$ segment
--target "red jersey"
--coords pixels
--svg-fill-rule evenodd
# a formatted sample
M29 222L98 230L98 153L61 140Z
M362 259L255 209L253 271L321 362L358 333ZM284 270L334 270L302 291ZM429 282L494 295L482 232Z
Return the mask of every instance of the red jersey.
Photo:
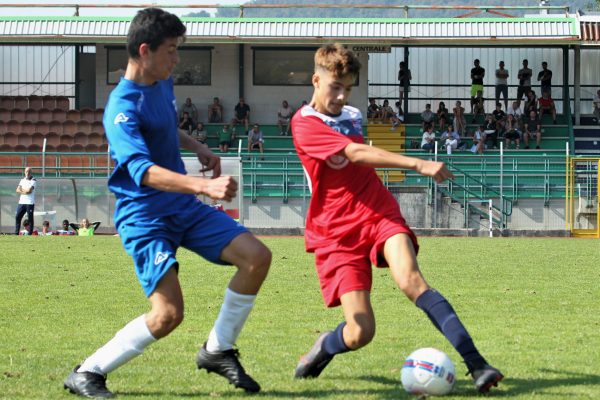
M543 97L538 100L539 107L542 108L551 108L554 104L554 102L552 98L543 98Z
M372 167L357 165L338 154L350 143L364 143L362 128L362 116L359 110L350 106L344 106L340 115L334 117L325 115L316 111L310 106L305 106L294 115L291 122L294 144L308 178L312 195L308 212L305 233L306 249L309 251L338 242L340 238L360 227L366 222L378 221L384 216L400 216L399 206L396 200L383 184Z

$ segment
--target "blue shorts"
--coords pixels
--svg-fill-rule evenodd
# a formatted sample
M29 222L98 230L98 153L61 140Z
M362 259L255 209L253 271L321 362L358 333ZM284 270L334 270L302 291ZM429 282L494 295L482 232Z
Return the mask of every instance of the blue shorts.
M145 218L137 216L133 216L124 221L119 225L118 230L126 252L133 258L136 272L141 285L147 297L153 293L158 283L169 269L177 263L176 256L177 249L181 246L216 264L230 265L220 259L221 252L234 238L243 233L248 232L246 228L232 219L226 214L198 201L191 207L177 214L158 218Z

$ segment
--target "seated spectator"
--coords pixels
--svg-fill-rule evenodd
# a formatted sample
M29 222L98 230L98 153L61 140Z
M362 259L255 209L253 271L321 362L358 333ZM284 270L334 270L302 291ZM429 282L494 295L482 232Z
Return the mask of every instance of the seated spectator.
M49 236L54 234L52 230L50 229L50 225L49 221L45 220L42 224L42 232L38 234L42 236Z
M476 97L472 98L471 101L471 107L473 111L472 122L475 123L476 121L476 117L479 115L485 116L484 103L483 92L481 91L477 91L477 93Z
M290 122L292 115L293 117L294 112L286 100L283 100L282 105L277 114L278 118L278 125L280 136L289 136Z
M506 120L506 114L502 109L502 105L499 101L496 105L496 108L492 113L494 119L496 124L496 129L498 133L499 136L503 136L505 130Z
M426 126L422 136L421 149L431 153L434 151L435 147L435 134L433 131L433 126L430 124Z
M180 119L183 119L183 115L186 111L188 113L188 117L192 122L192 126L197 120L198 122L198 112L196 107L192 102L190 97L186 98L185 103L181 106L180 113Z
M376 119L381 118L381 110L379 105L377 105L376 100L375 98L369 98L369 105L367 109L367 118L370 119Z
M523 131L525 145L525 149L529 149L529 139L535 137L536 139L536 149L540 149L541 135L541 123L537 116L536 112L532 110L530 114L529 118L524 121L524 133Z
M426 130L428 125L430 125L433 130L435 123L435 115L431 109L431 104L426 104L426 108L425 109L421 114L421 116L422 128L424 132Z
M73 231L68 220L64 219L62 222L62 229L57 230L56 233L57 234L61 236L70 236L75 235L75 231Z
M391 121L394 116L395 118L395 113L393 109L389 104L389 100L384 100L383 105L381 109L381 122L384 124L386 120L390 120L390 122L394 123Z
M96 229L100 226L101 222L95 222L90 224L88 218L83 218L80 224L72 223L70 225L74 230L78 236L94 236Z
M479 154L483 154L485 150L485 147L486 135L484 131L484 126L480 125L473 135L473 143L471 148L471 152Z
M218 97L214 97L213 99L213 103L212 104L208 106L208 122L211 123L219 123L223 122L223 108Z
M30 225L29 221L28 219L24 219L22 224L23 226L23 230L20 231L19 234L25 236L30 235L29 231ZM33 228L31 235L38 236L39 234L38 230L34 229Z
M448 122L448 110L446 107L444 102L440 102L436 113L440 131L445 130L446 126Z
M556 109L554 101L551 97L549 91L545 91L542 96L538 101L539 109L539 119L542 120L544 114L547 113L551 114L553 119L553 124L557 124L556 117Z
M398 100L395 104L397 111L397 112L393 114L390 118L392 125L390 131L395 131L397 127L400 123L404 122L404 113L402 109L399 101Z
M396 116L399 122L404 122L405 118L405 115L403 110L401 106L401 102L400 101L396 101L395 103L396 111Z
M488 114L483 124L484 128L484 132L486 136L486 143L491 141L491 145L495 150L498 146L498 133L495 120L492 114Z
M252 129L248 133L248 153L251 153L253 149L258 149L262 155L264 151L264 141L263 134L258 124L254 124Z
M199 143L204 144L206 145L207 137L208 135L203 123L202 122L198 122L195 128L192 132L192 137L198 141Z
M454 129L452 124L447 124L447 130L442 134L440 138L440 142L446 150L447 154L452 154L453 151L458 149L461 144L460 136Z
M462 106L461 101L456 101L455 106L453 109L454 118L453 120L453 124L459 134L460 135L464 135L466 126L465 110Z
M593 114L596 120L596 122L600 124L600 91L599 89L593 99Z
M512 102L512 107L508 110L507 114L509 115L513 115L513 117L517 125L518 129L522 130L523 114L517 101Z
M505 141L505 148L509 150L511 142L515 142L515 148L518 149L520 148L520 141L522 133L516 120L513 114L508 114L506 124L506 129L504 137Z
M231 124L234 131L237 124L243 123L247 132L249 127L250 109L249 105L245 103L244 98L241 97L238 104L235 107L234 112L234 116Z
M190 114L187 112L183 112L182 117L180 120L178 127L179 129L184 130L187 134L191 134L192 130L194 126L193 122L190 117Z
M218 136L219 138L219 148L222 153L224 153L228 152L230 146L231 147L232 139L234 138L232 130L228 124L225 124L221 130L220 131Z
M538 108L537 110L537 98L535 92L531 89L527 94L526 100L525 100L523 112L524 116L529 116L531 112L531 111L535 111L537 115Z

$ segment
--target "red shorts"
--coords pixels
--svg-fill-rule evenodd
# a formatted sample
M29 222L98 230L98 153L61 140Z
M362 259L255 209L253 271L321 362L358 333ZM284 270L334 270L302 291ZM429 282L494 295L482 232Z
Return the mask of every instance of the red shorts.
M353 291L362 290L371 290L372 282L372 265L382 268L388 267L382 253L385 242L391 237L400 233L408 234L417 253L418 251L418 243L416 237L400 215L393 219L385 218L373 223L364 224L361 229L350 232L337 242L331 245L315 249L316 267L323 297L327 307L335 307L341 304L340 299L343 294Z

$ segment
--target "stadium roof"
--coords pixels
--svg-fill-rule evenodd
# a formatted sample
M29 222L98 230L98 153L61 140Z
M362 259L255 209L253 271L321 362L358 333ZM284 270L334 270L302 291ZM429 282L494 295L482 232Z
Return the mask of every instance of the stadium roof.
M253 18L182 18L187 27L187 43L318 44L331 41L346 43L402 45L427 45L492 46L521 44L534 45L554 45L580 43L580 25L576 17L553 16L547 17L504 18L443 18L369 19L353 18L349 19ZM0 16L0 43L124 43L131 18L88 17L12 17Z

